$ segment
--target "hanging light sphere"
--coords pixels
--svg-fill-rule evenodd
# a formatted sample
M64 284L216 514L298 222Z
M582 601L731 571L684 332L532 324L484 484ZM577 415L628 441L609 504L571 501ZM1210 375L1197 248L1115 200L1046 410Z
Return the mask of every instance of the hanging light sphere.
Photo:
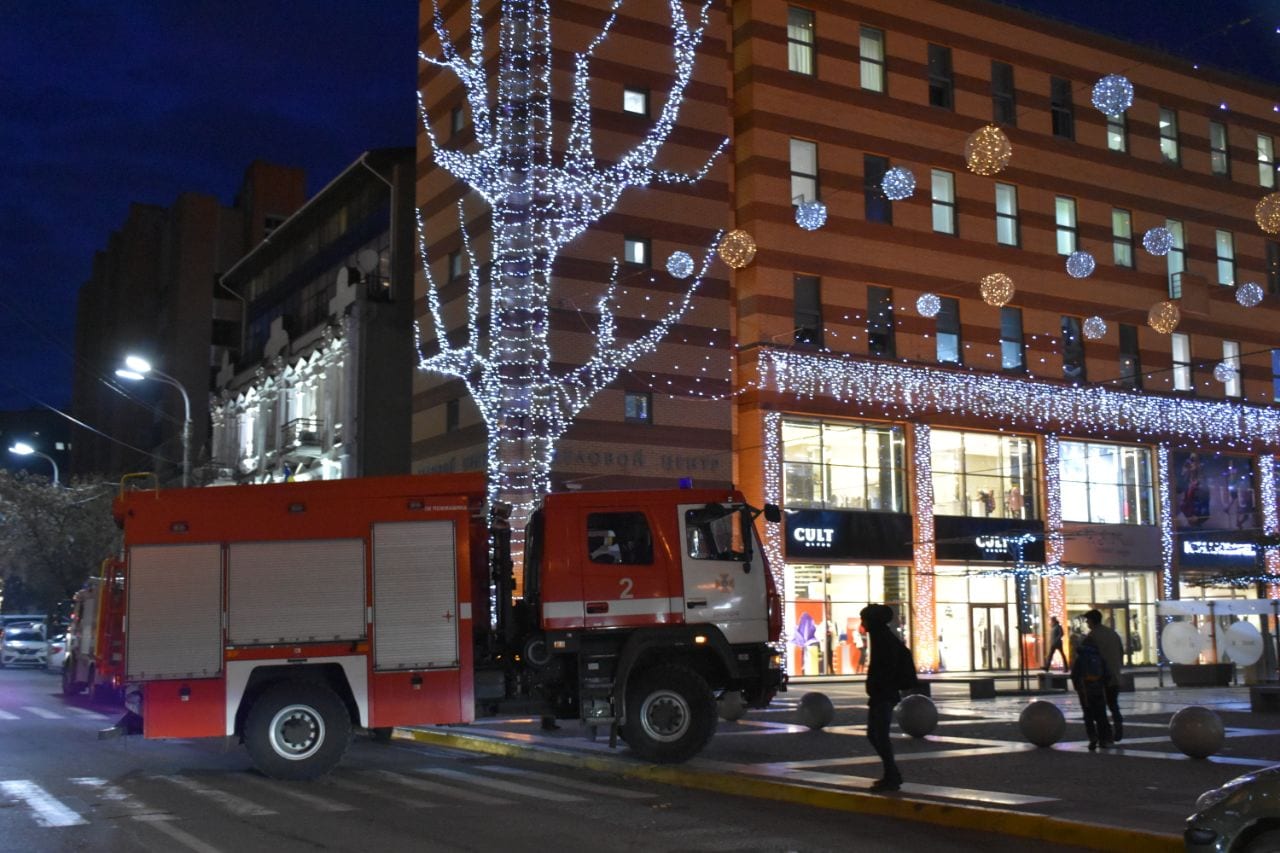
M994 307L1001 307L1005 305L1014 297L1015 287L1013 280L1008 276L1002 273L993 273L985 276L980 280L980 293L985 303Z
M1280 234L1280 192L1273 192L1263 197L1258 203L1255 209L1255 217L1259 227L1267 234Z
M1066 270L1073 278L1086 278L1092 274L1096 267L1095 259L1089 252L1077 251L1069 255L1066 261Z
M804 230L813 231L822 227L827 222L827 208L825 204L817 200L803 202L796 207L795 217L797 225Z
M929 292L921 295L917 300L916 305L918 313L922 316L928 318L933 318L939 313L941 306L940 298L936 294Z
M1237 373L1235 367L1229 362L1223 361L1216 364L1213 371L1214 379L1223 384L1229 383L1236 377Z
M1173 236L1170 230L1162 226L1152 228L1145 232L1142 242L1145 249L1154 256L1166 256L1173 246Z
M1132 84L1126 77L1116 74L1109 74L1098 80L1092 91L1092 104L1100 111L1108 116L1117 116L1123 113L1132 106L1134 95L1134 89Z
M740 269L748 265L756 255L756 245L753 239L746 231L736 229L726 234L718 248L718 253L723 261L732 268Z
M1086 319L1083 325L1083 333L1086 339L1097 340L1105 336L1108 328L1106 322L1100 317L1095 315Z
M1248 282L1237 288L1236 299L1239 304L1244 307L1249 308L1255 307L1263 301L1264 297L1264 292L1261 286L1255 282Z
M674 277L678 279L684 279L689 277L694 271L694 262L692 258L688 253L682 251L678 251L671 254L668 259L666 265L667 271Z
M965 157L969 169L976 174L984 176L995 175L1007 167L1012 155L1012 146L1006 135L995 125L987 125L973 132L968 138L965 148Z
M1177 327L1180 320L1180 309L1174 301L1161 301L1152 306L1148 314L1148 325L1155 331L1161 334L1171 334Z
M893 201L905 200L913 195L916 185L914 174L908 169L904 167L892 167L886 171L882 179L881 188L887 198Z

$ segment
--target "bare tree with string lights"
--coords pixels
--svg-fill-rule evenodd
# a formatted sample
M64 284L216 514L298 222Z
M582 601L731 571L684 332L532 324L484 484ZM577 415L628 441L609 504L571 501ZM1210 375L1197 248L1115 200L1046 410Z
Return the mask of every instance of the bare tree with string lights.
M674 55L672 80L657 118L642 139L611 163L598 161L593 151L590 63L616 21L624 0L613 1L596 35L574 58L571 81L571 114L560 150L553 139L551 70L552 36L550 0L501 0L496 91L485 69L485 41L479 0L471 2L469 42L464 53L447 27L437 2L432 2L435 53L423 51L419 57L437 73L450 71L462 84L478 144L464 151L439 146L420 93L420 113L435 164L470 187L491 209L489 264L477 263L475 235L468 234L462 200L458 204L458 221L469 263L466 297L467 333L450 339L439 286L430 269L422 213L418 225L431 331L419 368L463 381L486 423L489 498L512 505L517 520L547 491L557 442L590 400L643 355L652 352L687 311L711 263L718 235L698 262L685 252L672 254L667 272L690 283L642 335L623 341L616 317L619 279L617 262L598 302L592 354L578 367L554 369L549 338L554 265L559 252L614 208L625 190L658 184L695 183L706 175L727 138L695 173L659 169L655 161L676 124L708 20L709 0L696 4L690 16L681 0L668 2Z

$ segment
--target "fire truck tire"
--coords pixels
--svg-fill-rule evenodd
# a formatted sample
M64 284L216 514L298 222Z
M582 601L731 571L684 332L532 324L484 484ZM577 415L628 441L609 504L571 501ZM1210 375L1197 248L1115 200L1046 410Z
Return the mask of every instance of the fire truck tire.
M85 682L78 682L74 681L74 668L64 665L62 672L62 691L63 695L68 697L77 696L83 693L86 687Z
M267 689L254 702L245 721L244 741L256 768L267 777L284 780L310 780L323 775L337 765L347 748L352 732L350 716L344 704L330 687L312 682L294 680L281 682Z
M715 699L706 681L694 670L678 664L667 664L645 671L629 685L627 696L626 721L622 728L622 735L632 750L642 758L657 763L678 763L697 755L714 734L717 719Z

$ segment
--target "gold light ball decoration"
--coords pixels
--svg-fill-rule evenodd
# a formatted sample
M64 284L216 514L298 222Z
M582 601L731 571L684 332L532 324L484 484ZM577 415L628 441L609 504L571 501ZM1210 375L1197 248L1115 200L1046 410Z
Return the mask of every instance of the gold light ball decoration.
M1258 203L1255 209L1255 218L1260 228L1267 234L1280 234L1280 192L1273 192L1263 197Z
M757 247L752 237L745 230L735 229L725 235L718 248L718 253L722 260L730 267L734 269L740 269L749 265L756 253Z
M1003 307L1014 297L1015 287L1013 280L1007 275L1002 273L993 273L985 276L980 280L980 293L985 303L994 307Z
M1162 301L1153 305L1148 312L1148 325L1156 332L1162 334L1171 334L1178 326L1180 319L1180 309L1174 301Z
M996 125L987 125L973 132L969 137L965 146L965 157L969 169L976 174L984 176L991 176L999 173L1007 167L1012 157L1012 146L1006 135Z

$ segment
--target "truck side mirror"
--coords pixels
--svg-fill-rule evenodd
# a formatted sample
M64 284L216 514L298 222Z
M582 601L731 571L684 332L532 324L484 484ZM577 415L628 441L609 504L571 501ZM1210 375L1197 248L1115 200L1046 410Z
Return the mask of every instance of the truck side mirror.
M780 508L774 504L765 504L763 513L767 522L778 523L782 521L782 516Z

